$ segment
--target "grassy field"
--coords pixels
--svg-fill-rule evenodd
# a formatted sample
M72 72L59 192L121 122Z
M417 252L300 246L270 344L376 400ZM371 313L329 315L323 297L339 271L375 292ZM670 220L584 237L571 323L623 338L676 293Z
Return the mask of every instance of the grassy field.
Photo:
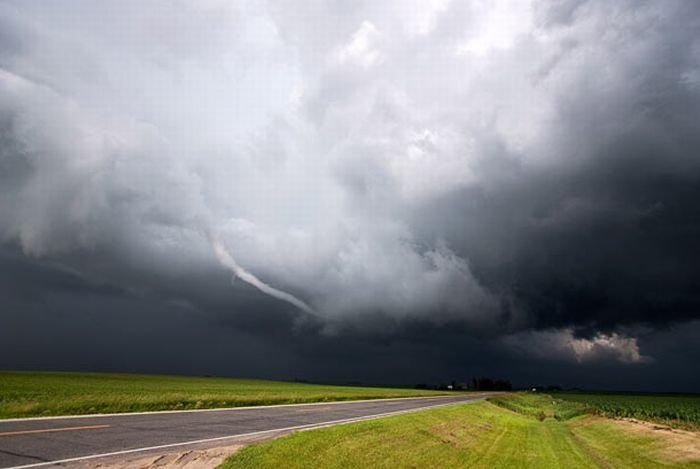
M700 435L690 432L654 430L654 426L617 421L590 414L580 415L584 406L571 402L562 402L545 395L518 394L493 400L445 407L375 420L295 433L280 439L247 447L232 456L221 467L227 469L255 467L319 468L412 467L534 468L615 468L700 467Z
M658 422L675 427L696 430L700 430L700 396L665 395L601 394L557 393L555 396L557 400L577 404L585 407L586 411L614 418L633 418Z
M109 412L123 412L209 408L362 399L438 395L446 393L423 390L365 387L320 385L291 382L281 382L261 380L103 373L25 372L0 372L0 418L81 414Z
M574 417L587 413L587 407L578 403L559 400L548 395L544 394L519 393L517 394L509 394L492 398L488 400L493 403L523 415L535 418L541 422L549 418L561 421L568 420Z

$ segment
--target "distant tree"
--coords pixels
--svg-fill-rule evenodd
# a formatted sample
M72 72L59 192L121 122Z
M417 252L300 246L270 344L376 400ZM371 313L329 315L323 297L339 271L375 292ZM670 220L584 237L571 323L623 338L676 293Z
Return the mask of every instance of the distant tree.
M512 386L511 382L507 380L499 379L483 378L473 378L473 387L475 390L492 391L508 391L512 390Z
M499 380L501 379L494 381L494 390L508 391L512 390L512 385L510 381L506 380Z

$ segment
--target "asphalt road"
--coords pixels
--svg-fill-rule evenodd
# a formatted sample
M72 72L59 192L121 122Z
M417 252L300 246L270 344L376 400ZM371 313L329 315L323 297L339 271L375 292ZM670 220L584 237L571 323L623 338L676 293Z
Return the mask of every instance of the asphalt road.
M232 409L143 413L137 414L111 414L95 416L0 420L0 468L17 467L46 467L63 463L88 463L107 456L113 457L207 445L223 445L248 438L361 419L486 398L482 395L454 395L444 397L391 399L296 405L253 407Z

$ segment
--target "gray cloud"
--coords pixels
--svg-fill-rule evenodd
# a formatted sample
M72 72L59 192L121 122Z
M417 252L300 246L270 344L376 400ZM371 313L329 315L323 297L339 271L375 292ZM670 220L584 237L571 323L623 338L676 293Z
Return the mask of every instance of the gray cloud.
M50 2L2 2L0 12L0 236L4 243L3 271L25 271L4 294L4 320L14 324L48 306L29 298L51 295L59 281L63 308L83 308L98 289L103 320L111 324L120 304L128 304L149 325L178 314L177 328L197 323L198 340L243 334L261 350L280 337L296 358L290 370L325 370L308 346L334 339L338 356L356 357L389 343L408 354L428 356L443 343L463 352L455 333L507 369L513 343L559 343L550 353L583 367L660 363L634 328L643 327L647 338L679 323L696 320L700 311L698 258L700 150L700 11L692 1L608 2L591 0L484 4L477 2L366 2L348 6L322 2L154 4L74 2L60 7ZM290 294L319 314L310 315L263 295L241 281L231 285L204 233L216 231L239 265L273 288ZM590 345L587 360L560 343ZM44 262L66 274L45 274ZM86 321L79 314L66 321Z

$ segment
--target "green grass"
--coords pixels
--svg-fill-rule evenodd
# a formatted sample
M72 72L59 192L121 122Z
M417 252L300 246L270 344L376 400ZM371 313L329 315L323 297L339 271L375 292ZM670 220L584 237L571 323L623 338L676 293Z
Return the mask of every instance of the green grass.
M567 402L586 407L587 411L614 418L633 418L658 422L675 427L696 430L700 429L700 396L633 394L610 394L558 393L554 396L561 402Z
M581 410L578 405L559 404L549 396L516 394L507 398L499 397L493 402L483 401L444 407L375 420L294 433L279 439L247 447L232 456L220 467L224 469L283 467L287 468L442 467L498 468L615 468L700 467L700 449L696 457L675 457L667 451L670 444L660 436L651 436L646 432L631 432L621 427L622 423L592 415L584 415L568 418Z
M517 393L519 394L509 394L489 399L492 402L500 406L521 414L536 418L541 421L551 418L558 420L567 420L587 412L587 407L581 404L573 402L569 402L556 399L549 395L543 394Z
M190 409L243 406L398 397L425 396L445 394L433 391L393 388L339 386L246 379L214 378L150 375L99 373L36 372L0 372L0 418L84 414L111 412L123 412Z

